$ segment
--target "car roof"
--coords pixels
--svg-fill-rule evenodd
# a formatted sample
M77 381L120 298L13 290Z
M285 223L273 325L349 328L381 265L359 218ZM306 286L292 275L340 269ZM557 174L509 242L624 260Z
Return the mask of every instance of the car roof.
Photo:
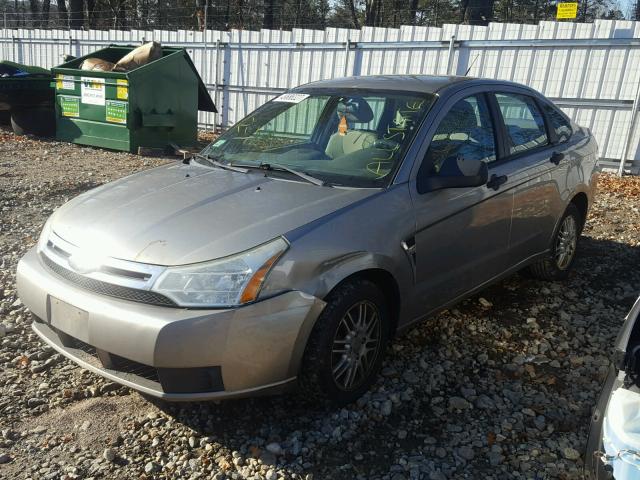
M508 85L529 88L513 82L499 80L462 76L416 75L371 75L369 76L354 76L315 81L295 88L294 90L330 88L343 89L349 88L354 89L392 90L427 93L437 93L445 89L465 82L467 86L478 85Z

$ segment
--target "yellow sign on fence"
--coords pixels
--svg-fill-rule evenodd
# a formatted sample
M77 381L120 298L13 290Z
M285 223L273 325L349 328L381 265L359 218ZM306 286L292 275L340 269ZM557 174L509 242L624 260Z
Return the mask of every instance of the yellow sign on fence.
M577 17L578 2L574 3L557 3L557 14L556 19L573 19Z

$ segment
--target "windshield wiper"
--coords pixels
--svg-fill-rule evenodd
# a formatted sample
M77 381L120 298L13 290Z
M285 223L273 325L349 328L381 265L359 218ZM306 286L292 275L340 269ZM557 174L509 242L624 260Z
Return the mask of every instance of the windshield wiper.
M210 155L195 154L194 157L201 159L213 165L223 169L243 173L248 173L249 170L247 168L243 168L229 164L224 163L209 156Z
M331 186L324 181L310 175L280 164L270 163L262 163L258 165L248 165L242 164L237 167L256 168L269 171L270 170L279 170L288 172L306 181L315 185L322 186Z

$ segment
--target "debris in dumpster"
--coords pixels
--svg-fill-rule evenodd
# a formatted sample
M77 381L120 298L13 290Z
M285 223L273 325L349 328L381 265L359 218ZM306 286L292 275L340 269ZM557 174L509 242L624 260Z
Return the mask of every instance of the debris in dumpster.
M121 58L115 63L95 57L86 58L80 66L81 70L89 71L122 72L128 72L158 59L162 57L162 48L160 43L153 41L136 48Z
M115 64L111 62L97 58L88 58L82 62L81 67L80 65L81 70L94 71L112 71L115 66Z
M127 72L147 64L162 57L162 48L160 43L153 41L154 42L149 42L133 50L118 61L112 71Z

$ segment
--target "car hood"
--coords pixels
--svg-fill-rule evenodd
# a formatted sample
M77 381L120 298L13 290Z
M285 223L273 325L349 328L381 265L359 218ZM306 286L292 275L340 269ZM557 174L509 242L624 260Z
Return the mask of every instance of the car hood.
M347 189L322 187L303 182L269 178L257 170L246 174L221 169L179 163L156 168L109 183L76 197L55 212L51 221L51 227L55 234L74 245L103 256L160 265L179 265L205 261L230 255L251 248L313 221L374 193L372 189Z

